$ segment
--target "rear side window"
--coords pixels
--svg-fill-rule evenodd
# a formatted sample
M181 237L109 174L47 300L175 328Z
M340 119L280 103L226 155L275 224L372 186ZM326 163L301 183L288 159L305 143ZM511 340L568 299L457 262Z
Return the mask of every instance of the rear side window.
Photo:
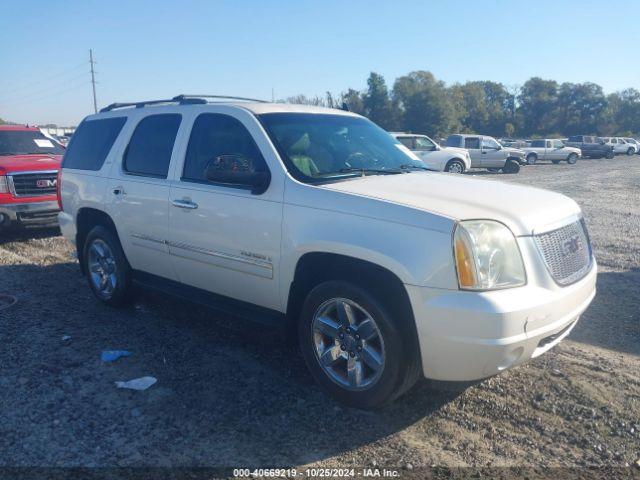
M535 140L531 142L531 147L534 148L543 148L545 147L545 143L544 140Z
M581 137L579 136L572 136L567 140L570 142L581 142Z
M126 121L126 117L116 117L96 120L84 121L78 128L74 135L64 156L62 164L63 168L97 171L101 169L108 154Z
M466 137L464 140L464 148L469 149L480 149L480 139L477 137Z
M451 135L447 138L446 143L446 145L452 147L462 147L463 145L462 141L462 137L458 135Z
M405 146L410 149L414 149L413 138L409 137L397 137L398 142L399 141Z
M209 183L205 175L205 171L210 162L222 168L240 169L251 171L268 171L266 163L248 130L236 119L230 116L222 114L201 114L196 119L193 126L187 150L182 180ZM233 158L232 162L227 160Z
M176 137L181 120L181 114L160 114L145 117L138 123L123 157L123 170L130 174L160 178L166 178Z

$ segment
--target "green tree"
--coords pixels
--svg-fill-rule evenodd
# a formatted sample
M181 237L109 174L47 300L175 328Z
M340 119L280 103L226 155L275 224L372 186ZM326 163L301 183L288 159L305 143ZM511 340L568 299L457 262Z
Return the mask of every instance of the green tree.
M580 84L568 83L563 83L559 88L557 100L558 119L557 124L557 129L563 132L566 136L584 133L602 133L601 129L605 122L604 117L607 105L607 101L601 87L593 83L584 83Z
M367 82L368 88L363 97L363 104L366 116L371 120L383 128L389 130L395 129L396 125L396 117L394 107L392 103L386 83L382 75L371 72Z
M553 80L545 80L538 77L533 77L523 84L518 100L519 102L519 110L523 117L522 134L526 135L539 134L543 135L548 132L558 130L556 121L557 115L558 83Z
M345 104L349 110L355 113L362 115L366 115L366 113L362 94L358 91L350 88L346 92L341 93L341 102Z
M403 129L411 132L428 134L437 138L447 134L458 125L457 111L444 83L437 80L431 72L423 71L415 71L399 78L395 81L393 89L393 96L396 101L401 113L401 125Z

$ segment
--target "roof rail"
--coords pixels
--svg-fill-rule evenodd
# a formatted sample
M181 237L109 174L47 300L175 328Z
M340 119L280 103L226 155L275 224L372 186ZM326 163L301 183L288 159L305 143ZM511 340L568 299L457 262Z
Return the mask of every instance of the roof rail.
M151 105L176 103L183 104L203 104L208 103L206 99L229 100L235 100L266 103L268 103L263 100L241 97L218 95L191 95L181 94L170 99L152 100L138 102L120 103L113 103L101 109L100 112L107 112L117 109L130 107L141 108Z
M220 95L196 95L182 94L177 96L172 100L176 101L180 101L192 99L205 99L228 100L236 100L254 102L265 103L269 103L264 100L251 98L234 96Z

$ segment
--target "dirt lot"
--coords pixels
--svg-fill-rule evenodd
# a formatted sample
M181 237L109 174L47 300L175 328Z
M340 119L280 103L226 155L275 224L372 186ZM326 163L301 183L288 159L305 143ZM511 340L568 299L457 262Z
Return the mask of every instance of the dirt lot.
M387 410L371 413L342 408L320 392L305 369L300 356L286 348L278 333L216 315L183 302L146 294L130 310L114 311L95 302L79 272L70 247L54 230L5 235L0 240L0 292L17 296L18 304L0 312L0 408L0 466L289 466L358 467L376 465L417 471L419 466L633 466L640 456L640 157L611 160L584 160L573 166L544 164L524 167L519 175L486 175L490 178L552 189L575 198L584 209L600 267L597 298L567 340L541 358L459 393L435 392L424 382ZM143 393L116 389L113 382L146 375L158 377L158 383ZM113 363L102 363L99 356L103 349L129 349L134 355Z

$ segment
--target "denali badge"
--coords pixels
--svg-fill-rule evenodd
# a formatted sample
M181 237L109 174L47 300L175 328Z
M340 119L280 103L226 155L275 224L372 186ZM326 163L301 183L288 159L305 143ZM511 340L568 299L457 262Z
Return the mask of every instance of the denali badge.
M561 252L564 257L582 250L583 246L579 236L576 235L563 242L561 246Z
M56 187L57 183L57 179L48 179L44 180L40 179L42 180L37 180L36 185L39 188L45 188Z

